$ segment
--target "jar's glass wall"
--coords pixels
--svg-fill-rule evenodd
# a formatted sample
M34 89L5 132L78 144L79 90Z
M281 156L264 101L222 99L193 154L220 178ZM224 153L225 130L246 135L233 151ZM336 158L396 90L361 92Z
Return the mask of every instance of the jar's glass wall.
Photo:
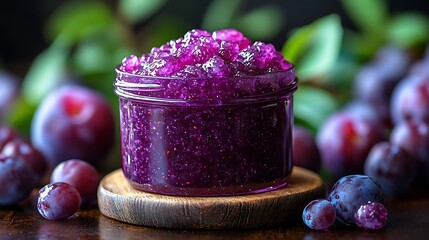
M165 90L172 82L151 82L143 88L138 88L139 83L134 82L134 87L124 87L120 84L116 84L116 92L120 99L120 110L122 165L125 176L135 188L145 191L170 195L207 196L234 195L255 193L273 190L287 185L286 178L292 171L292 150L291 141L293 121L293 92L296 87L296 79L288 80L275 75L277 79L283 80L287 87L282 87L275 78L265 77L262 84L279 87L272 93L267 93L267 89L254 96L247 94L244 99L233 99L234 92L227 93L223 103L218 99L207 102L207 95L194 99L171 99L171 94L164 96ZM248 82L253 81L260 85L260 80L251 78ZM246 93L253 90L246 88ZM150 92L145 87L152 88Z
M225 195L258 192L283 186L286 182L286 176L291 172L291 154L292 98L274 102L237 106L192 107L168 106L159 106L126 99L120 99L121 117L122 162L125 175L135 187L142 190L159 193L175 195Z

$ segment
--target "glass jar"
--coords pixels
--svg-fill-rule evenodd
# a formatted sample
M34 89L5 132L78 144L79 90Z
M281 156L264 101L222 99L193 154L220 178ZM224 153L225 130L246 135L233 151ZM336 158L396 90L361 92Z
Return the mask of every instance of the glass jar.
M119 98L122 160L122 168L125 176L134 187L140 190L159 194L189 196L216 196L249 194L270 191L287 185L286 178L292 171L292 158L293 94L297 87L297 79L293 68L285 71L263 75L225 78L176 78L133 75L116 69L115 93Z

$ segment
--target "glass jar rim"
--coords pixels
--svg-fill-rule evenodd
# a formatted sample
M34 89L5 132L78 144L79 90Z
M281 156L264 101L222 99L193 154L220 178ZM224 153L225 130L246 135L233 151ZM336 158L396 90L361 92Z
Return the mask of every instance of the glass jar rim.
M207 78L167 77L151 76L146 76L124 72L117 68L116 81L113 83L117 97L158 104L215 105L234 105L249 104L265 102L271 102L290 97L296 90L298 81L293 66L287 70L271 73L256 75L233 77Z
M295 65L291 64L292 65L288 68L284 70L279 71L253 75L234 76L226 77L218 77L214 78L206 77L178 77L160 76L142 75L135 73L131 73L121 70L119 64L115 69L115 71L117 75L119 74L124 75L128 77L137 78L159 79L168 80L177 80L182 79L187 81L190 80L222 79L253 79L257 78L273 76L280 75L288 73L291 73L295 75Z

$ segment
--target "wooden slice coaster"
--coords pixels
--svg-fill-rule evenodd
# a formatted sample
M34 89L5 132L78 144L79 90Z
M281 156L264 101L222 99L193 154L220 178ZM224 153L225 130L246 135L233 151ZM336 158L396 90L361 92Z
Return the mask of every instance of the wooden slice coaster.
M116 170L104 177L100 184L98 191L98 202L101 213L108 217L124 222L137 225L166 228L217 229L246 228L253 228L283 224L301 220L301 214L303 209L311 200L324 197L324 187L320 176L311 171L295 166L291 174L288 178L288 185L280 189L268 192L249 195L218 197L187 197L158 195L137 190L132 187L125 178L121 169Z

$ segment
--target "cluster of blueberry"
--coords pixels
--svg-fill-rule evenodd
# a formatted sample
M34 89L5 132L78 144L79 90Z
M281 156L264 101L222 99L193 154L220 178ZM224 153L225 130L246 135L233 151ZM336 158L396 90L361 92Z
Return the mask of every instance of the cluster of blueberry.
M383 201L383 192L380 185L371 178L365 175L348 175L338 180L333 187L329 194L327 199L317 199L310 202L304 209L302 214L302 218L305 224L312 229L321 230L329 228L337 219L342 223L348 225L356 225L365 229L379 229L385 226L387 219L387 211L382 203Z
M8 126L0 125L0 206L9 206L17 204L27 199L33 189L45 184L50 181L50 183L40 189L37 208L43 217L53 220L69 217L82 208L90 208L96 206L96 194L101 175L95 167L99 166L114 142L114 120L112 110L105 99L94 91L80 86L63 86L55 89L45 98L39 106L32 121L32 130L31 141L24 140L19 135L16 130Z
M323 165L337 176L363 172L372 177L380 183L386 195L398 195L407 191L416 178L420 182L426 182L429 178L429 73L429 54L416 62L412 62L411 54L397 47L389 46L381 49L370 63L364 66L358 73L355 80L355 87L356 97L351 104L327 120L318 133L317 140Z
M331 173L336 180L342 177L349 179L351 174L365 174L378 183L386 196L398 196L408 191L413 184L428 184L429 174L429 51L422 57L415 60L409 52L394 46L388 46L379 50L372 61L362 67L358 72L355 79L354 90L355 96L344 108L330 116L320 128L315 137L306 129L298 126L295 127L293 136L294 164L318 171L323 167ZM334 220L332 205L336 206L336 218L348 224L356 224L365 228L376 229L382 226L387 214L384 207L375 199L364 199L372 203L361 202L351 208L350 203L337 198L340 194L331 193L329 199L332 204L328 204L326 200L317 200L304 210L303 220L312 228L321 229L331 225ZM359 193L356 188L349 184L335 184L333 191L342 191L350 195ZM312 222L316 214L325 216L323 223L317 223ZM341 212L347 210L351 214L347 221L342 218ZM349 188L339 190L338 185ZM371 218L364 214L373 214Z
M85 161L76 159L71 159L62 162L55 167L50 177L50 183L41 188L39 191L37 206L39 213L45 218L51 220L56 220L66 218L72 216L81 208L91 208L96 204L97 196L97 191L100 180L100 176L97 170L92 165Z
M14 129L4 125L0 125L0 197L0 206L5 206L12 205L26 198L42 179L48 167L48 165L43 155L29 142L22 139Z
M15 130L7 126L0 125L0 147L1 151L0 156L0 206L8 206L16 204L24 200L29 196L33 189L43 182L43 179L49 168L49 165L42 153L38 150L29 142L19 137ZM39 193L39 201L37 207L42 216L48 219L59 219L71 216L81 207L93 207L96 202L96 194L100 178L98 171L91 165L87 162L80 160L67 160L57 165L53 171L50 179L51 183L41 189Z

